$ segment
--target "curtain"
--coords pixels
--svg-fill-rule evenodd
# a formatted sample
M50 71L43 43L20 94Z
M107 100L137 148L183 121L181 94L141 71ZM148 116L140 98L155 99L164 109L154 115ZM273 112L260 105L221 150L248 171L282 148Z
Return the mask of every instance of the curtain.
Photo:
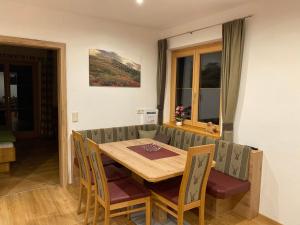
M222 119L223 123L222 130L222 138L227 141L233 141L233 135L234 121L238 98L242 65L243 53L244 46L245 26L245 19L241 19L233 21L224 24L222 29L223 35L223 42L222 65L222 73L221 77L222 83L221 85L222 89Z
M166 75L167 54L167 39L163 39L158 41L158 55L157 74L157 99L158 119L158 124L162 125L163 121L163 115L164 107L165 95Z

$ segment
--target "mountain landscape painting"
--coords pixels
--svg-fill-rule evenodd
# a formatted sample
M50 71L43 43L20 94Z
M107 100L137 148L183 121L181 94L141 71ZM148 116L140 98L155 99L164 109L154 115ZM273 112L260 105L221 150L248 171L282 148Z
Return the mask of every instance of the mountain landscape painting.
M131 60L125 58L113 52L104 51L104 50L91 49L89 52L89 80L90 86L100 86L123 87L140 87L141 77L141 65L136 63Z

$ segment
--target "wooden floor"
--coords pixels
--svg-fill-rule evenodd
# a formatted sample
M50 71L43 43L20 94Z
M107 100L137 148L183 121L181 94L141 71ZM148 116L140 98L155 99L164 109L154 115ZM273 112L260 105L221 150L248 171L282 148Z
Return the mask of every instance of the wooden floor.
M13 169L11 175L0 175L0 225L78 225L82 224L83 218L83 212L78 216L76 212L78 197L78 184L71 185L66 189L59 187L58 170L58 163L57 152L51 151L53 145L45 143L37 143L34 145L25 142L18 148L23 150L18 153L20 159L13 165ZM229 213L218 218L213 218L208 215L206 217L206 225L272 225L269 223L265 222L263 218L257 218L251 221L246 220L231 213ZM125 217L119 217L112 220L111 225L135 225ZM185 215L186 220L193 225L197 224L198 219L196 214L190 212ZM103 217L100 215L99 225L103 224ZM90 222L92 219L92 212L90 216Z
M82 224L83 218L83 214L77 215L76 211L77 201L77 187L71 186L66 189L64 189L58 186L49 185L35 190L0 197L0 225L77 225ZM207 215L206 222L207 225L272 225L263 221L263 218L257 218L251 221L245 220L233 214L229 213L221 217L214 219L208 216ZM111 225L134 225L125 217L120 217L112 220ZM192 213L186 213L185 218L193 225L197 225L197 215ZM103 224L102 216L101 216L98 224ZM89 220L92 221L92 213Z
M59 184L59 165L57 145L58 144L51 140L45 140L38 139L34 140L29 140L16 143L16 162L12 163L10 173L0 173L0 196L17 193L21 192L35 189L43 187L45 185L55 185Z

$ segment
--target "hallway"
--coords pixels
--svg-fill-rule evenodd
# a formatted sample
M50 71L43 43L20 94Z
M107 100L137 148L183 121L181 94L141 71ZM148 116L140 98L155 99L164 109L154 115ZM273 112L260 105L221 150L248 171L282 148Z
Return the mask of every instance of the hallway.
M16 154L17 160L11 166L11 172L6 174L0 174L0 196L13 194L17 193L36 189L49 185L53 186L59 184L59 171L58 146L56 142L52 140L44 139L30 139L16 142Z

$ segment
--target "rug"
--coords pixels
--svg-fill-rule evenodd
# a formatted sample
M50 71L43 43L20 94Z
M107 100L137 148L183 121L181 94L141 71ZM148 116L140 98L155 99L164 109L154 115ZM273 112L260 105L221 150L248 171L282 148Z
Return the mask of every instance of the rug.
M145 225L145 212L138 212L140 213L135 213L131 215L131 221L137 225ZM177 221L176 218L169 216L168 217L168 221L163 224L160 223L156 221L152 218L152 225L177 225ZM191 224L185 221L184 224L185 225L191 225Z

